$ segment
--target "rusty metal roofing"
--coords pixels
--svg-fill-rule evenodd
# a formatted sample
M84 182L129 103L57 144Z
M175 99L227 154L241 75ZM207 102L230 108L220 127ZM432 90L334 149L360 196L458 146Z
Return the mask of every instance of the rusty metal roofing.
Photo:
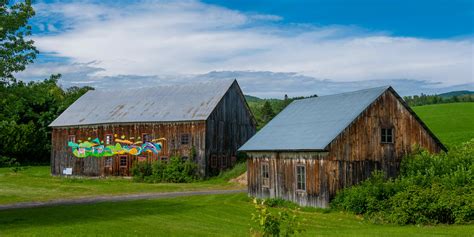
M110 90L97 90L89 91L77 100L48 126L55 127L117 123L144 122L158 122L189 121L206 120L209 116L235 80L218 80L210 82L193 83L171 86L162 86L132 89Z
M331 95L299 100L294 101L289 105L255 135L240 148L241 151L265 151L284 150L288 151L295 150L324 150L329 143L337 136L373 102L390 87L380 87L339 94Z

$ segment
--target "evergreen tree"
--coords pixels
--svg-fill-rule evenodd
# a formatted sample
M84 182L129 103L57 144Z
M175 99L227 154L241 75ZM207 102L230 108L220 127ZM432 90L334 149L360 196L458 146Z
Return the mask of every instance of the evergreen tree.
M263 104L262 111L262 118L264 121L266 123L272 119L275 115L275 114L273 110L271 105L268 100Z

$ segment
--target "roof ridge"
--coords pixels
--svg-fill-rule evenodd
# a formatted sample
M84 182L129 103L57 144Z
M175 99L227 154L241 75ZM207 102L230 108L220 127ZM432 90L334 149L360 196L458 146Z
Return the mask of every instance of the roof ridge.
M293 102L298 102L302 101L313 100L320 98L324 98L328 97L337 96L343 95L354 94L367 91L382 89L386 90L392 86L389 85L384 85L386 86L381 86L369 88L352 91L343 92L335 94L326 95L320 96L315 97L307 98L296 100Z

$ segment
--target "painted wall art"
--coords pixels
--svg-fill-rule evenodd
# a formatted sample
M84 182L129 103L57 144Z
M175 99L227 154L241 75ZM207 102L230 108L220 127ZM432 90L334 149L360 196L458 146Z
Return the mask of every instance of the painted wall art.
M136 140L132 137L127 140L124 135L120 137L122 138L117 138L117 134L115 134L115 144L105 145L103 141L101 141L97 138L93 139L89 138L85 141L78 140L78 143L71 141L68 142L68 145L72 150L73 155L79 158L94 157L107 157L115 155L129 154L138 156L143 154L150 153L158 154L162 147L162 142L167 140L164 138L154 139L150 141L140 141L140 139L135 142L131 140Z

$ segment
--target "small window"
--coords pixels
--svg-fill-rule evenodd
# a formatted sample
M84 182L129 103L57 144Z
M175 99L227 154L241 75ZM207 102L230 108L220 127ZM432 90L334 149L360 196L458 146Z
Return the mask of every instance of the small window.
M151 141L150 136L149 134L142 134L142 141L145 142L150 142Z
M265 187L269 187L270 183L269 176L269 164L267 163L262 163L261 166L262 183L262 186Z
M167 163L168 161L168 157L163 156L163 157L160 158L161 162Z
M189 134L182 134L181 137L181 145L188 145L189 143Z
M216 155L212 155L211 158L211 167L213 168L217 168L217 156Z
M183 156L181 157L182 161L187 161L189 158L187 156Z
M121 157L120 158L120 166L122 167L126 167L127 165L127 157L123 156Z
M297 187L297 191L306 191L306 177L305 166L301 165L297 165L296 168L296 177Z
M69 135L68 138L68 142L75 142L75 135Z
M113 158L111 157L107 157L105 158L105 162L104 166L107 167L112 167L113 163Z
M105 145L109 145L112 144L112 135L110 134L106 134L105 137Z
M381 143L393 143L393 129L391 128L382 128L381 131Z
M222 154L221 157L221 166L222 168L226 168L228 166L228 162L227 157L225 154Z

